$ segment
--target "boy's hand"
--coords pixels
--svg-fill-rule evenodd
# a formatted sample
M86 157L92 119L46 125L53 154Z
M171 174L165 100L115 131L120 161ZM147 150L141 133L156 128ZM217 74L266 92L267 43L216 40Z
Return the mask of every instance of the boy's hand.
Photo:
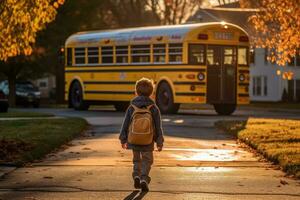
M127 143L123 143L125 144L122 144L122 148L125 149L127 149Z
M160 153L162 150L162 146L157 146L157 149Z

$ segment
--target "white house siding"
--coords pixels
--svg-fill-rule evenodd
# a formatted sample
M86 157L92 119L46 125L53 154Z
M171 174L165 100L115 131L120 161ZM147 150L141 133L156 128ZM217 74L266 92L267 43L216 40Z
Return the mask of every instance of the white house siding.
M251 101L263 101L276 102L281 101L284 89L288 92L288 80L283 80L282 75L277 75L277 70L281 70L283 72L289 71L294 73L293 80L295 84L294 91L294 100L296 100L296 91L297 89L296 84L296 80L300 80L300 66L296 66L292 67L288 66L281 67L276 65L269 62L265 62L265 50L260 48L255 49L255 54L254 58L255 60L254 64L251 64L250 69L250 77L251 77L249 90L250 92L250 97ZM254 83L256 77L261 77L261 91L259 96L256 92L256 95L254 87L258 83ZM265 76L267 79L267 94L264 94L264 82L263 80ZM298 94L300 86L298 82Z

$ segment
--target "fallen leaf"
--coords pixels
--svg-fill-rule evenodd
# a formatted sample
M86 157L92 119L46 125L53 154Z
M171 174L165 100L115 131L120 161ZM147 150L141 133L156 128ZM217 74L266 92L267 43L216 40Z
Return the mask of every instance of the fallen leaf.
M284 180L280 180L280 183L283 185L287 185L288 183L288 182Z
M53 179L53 177L51 176L45 176L42 178L47 179Z

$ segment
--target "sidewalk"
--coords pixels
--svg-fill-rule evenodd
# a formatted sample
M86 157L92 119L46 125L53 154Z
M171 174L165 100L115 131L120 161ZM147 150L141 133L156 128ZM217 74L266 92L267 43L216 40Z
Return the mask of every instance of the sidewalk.
M273 166L268 163L258 162L258 158L243 149L239 148L235 141L225 135L218 133L214 129L202 128L201 134L207 135L207 139L203 140L190 139L171 136L167 136L164 152L155 152L155 163L151 172L152 180L149 193L141 194L143 199L217 199L300 199L300 182L284 177L284 173L279 170L275 170ZM118 135L108 133L114 132L117 126L96 126L89 132L92 136L75 140L68 148L57 153L51 154L42 162L36 163L29 167L20 168L6 176L5 180L0 182L0 199L24 199L28 198L41 200L52 199L56 200L67 199L73 200L78 199L127 199L135 199L131 196L138 195L132 186L131 173L131 151L120 150L120 145L118 141ZM168 131L178 131L178 127L167 127ZM192 133L192 129L185 130Z

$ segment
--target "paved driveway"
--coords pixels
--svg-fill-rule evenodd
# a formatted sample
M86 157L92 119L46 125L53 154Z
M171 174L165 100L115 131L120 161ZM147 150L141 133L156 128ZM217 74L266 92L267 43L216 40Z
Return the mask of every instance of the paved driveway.
M28 167L20 168L9 174L0 181L0 199L109 199L239 199L300 199L300 182L286 177L283 173L270 163L264 162L258 157L242 147L231 137L214 128L214 122L223 119L246 119L250 117L283 118L300 118L299 114L284 112L271 112L259 110L240 110L230 117L216 116L212 110L192 111L183 111L178 115L163 116L166 143L163 152L155 152L155 162L151 172L152 180L149 193L141 194L133 189L131 178L131 151L121 150L118 140L118 133L124 113L113 112L108 108L95 110L80 112L69 109L40 109L34 111L54 113L59 116L78 116L86 118L91 125L85 137L76 139L62 150L56 153L50 154L47 158ZM32 109L25 109L32 112Z

